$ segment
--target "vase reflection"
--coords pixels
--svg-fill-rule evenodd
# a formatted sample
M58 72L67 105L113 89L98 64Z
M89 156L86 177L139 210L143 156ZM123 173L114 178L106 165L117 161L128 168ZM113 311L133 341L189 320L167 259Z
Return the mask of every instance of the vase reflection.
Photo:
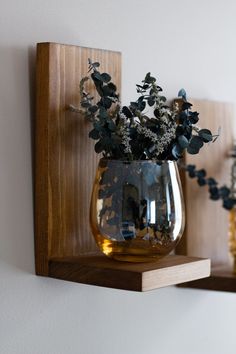
M96 241L103 253L116 259L128 261L146 261L155 258L160 258L171 252L179 240L183 232L184 226L184 209L182 193L178 172L174 162L170 161L166 161L160 164L152 161L134 161L130 162L106 160L101 160L99 164L95 181L91 200L90 219L92 231Z

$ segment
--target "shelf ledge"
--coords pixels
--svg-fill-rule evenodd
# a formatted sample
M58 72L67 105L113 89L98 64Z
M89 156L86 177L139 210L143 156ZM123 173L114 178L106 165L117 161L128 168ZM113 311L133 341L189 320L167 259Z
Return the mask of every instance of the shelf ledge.
M101 255L102 256L88 256L64 258L55 258L50 260L49 265L49 277L86 284L119 289L137 291L146 291L159 288L191 281L207 277L210 275L210 260L201 258L173 255L167 256L160 260L146 263L132 263L116 261Z

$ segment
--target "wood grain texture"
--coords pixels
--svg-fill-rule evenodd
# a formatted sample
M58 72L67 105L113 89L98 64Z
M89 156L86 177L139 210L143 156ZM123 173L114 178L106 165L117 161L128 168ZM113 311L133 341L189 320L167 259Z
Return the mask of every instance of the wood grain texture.
M35 207L34 209L35 213L34 217L35 225L35 256L36 274L48 275L49 244L48 240L49 236L48 229L48 212L49 208L48 201L48 193L46 192L48 189L48 132L48 120L50 115L49 108L49 59L49 46L45 46L45 48L38 46L37 51L36 76L36 84L37 88L36 99L36 112L35 135L35 173L34 177L35 183L35 197L34 195Z
M73 256L83 254L95 254L98 250L90 231L89 222L89 207L91 190L99 157L94 153L93 142L88 137L88 133L91 128L90 124L76 114L69 111L67 107L71 104L79 107L79 83L81 78L87 75L88 59L101 62L101 72L105 71L110 73L120 92L121 84L121 54L117 52L51 43L39 43L37 47L37 94L36 117L36 160L35 187L35 242L36 270L37 274L48 275L48 263L51 257ZM86 87L97 98L91 83Z
M199 187L195 179L191 179L187 177L184 183L185 196L187 219L185 234L185 238L179 248L178 252L182 254L186 254L190 256L205 257L211 258L213 265L215 265L228 262L228 212L222 208L220 201L213 201L209 199L207 187ZM186 164L196 164L198 169L204 168L207 172L207 177L214 177L221 185L225 184L230 185L231 161L228 154L232 147L233 143L234 121L235 117L234 112L234 107L231 103L226 103L202 100L191 100L194 109L200 113L200 126L210 129L213 133L217 133L219 127L221 127L220 136L215 143L204 146L198 155L192 155L186 154Z
M55 278L68 280L76 282L113 288L137 291L145 291L159 288L209 276L210 272L210 261L206 259L199 259L194 257L176 256L168 256L156 262L146 263L134 263L120 262L109 259L104 256L91 256L89 257L52 259L49 268L49 276Z

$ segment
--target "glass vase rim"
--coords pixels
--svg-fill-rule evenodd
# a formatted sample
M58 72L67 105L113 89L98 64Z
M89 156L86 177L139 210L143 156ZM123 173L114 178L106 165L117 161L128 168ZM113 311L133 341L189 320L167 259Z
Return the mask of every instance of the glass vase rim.
M101 160L102 162L121 163L127 164L136 163L161 163L159 164L168 163L177 163L177 161L173 160L160 160L156 159L136 160L123 160L115 159L103 158L103 157L99 159L99 163Z

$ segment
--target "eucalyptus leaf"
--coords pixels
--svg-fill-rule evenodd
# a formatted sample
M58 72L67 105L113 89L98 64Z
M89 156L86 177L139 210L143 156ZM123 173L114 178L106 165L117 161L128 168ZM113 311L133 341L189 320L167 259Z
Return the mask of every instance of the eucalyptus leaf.
M138 104L138 108L141 112L145 109L146 105L146 102L144 101L139 101Z
M228 198L228 199L223 200L223 206L226 210L230 210L235 206L236 202L236 200L232 198Z
M109 130L114 131L116 130L116 126L114 122L111 120L110 120L108 124L108 126Z
M114 92L113 91L108 85L104 85L101 89L103 94L103 96L107 96L112 97L114 96Z
M129 108L125 106L122 108L122 113L128 118L132 118L133 116L133 115Z
M180 89L178 93L178 97L182 97L185 101L186 99L186 93L185 89L181 88L183 89Z
M188 114L188 118L191 124L196 124L198 122L199 118L199 113L197 112L193 112L189 111Z
M89 137L95 140L98 140L100 138L100 134L98 130L94 129L89 132Z
M135 109L133 110L139 109L139 106L137 102L130 102L130 108Z
M92 106L91 103L90 103L86 101L82 102L81 101L81 106L84 108L88 108Z
M220 198L219 191L217 187L211 187L209 190L210 195L210 199L215 200L219 200Z
M105 107L101 106L100 105L99 113L99 117L105 119L107 119L108 115L108 113Z
M206 173L205 169L201 169L196 172L196 176L200 177L198 178L202 178L206 177Z
M201 129L198 133L198 134L203 140L203 141L207 143L208 142L212 141L213 139L213 137L211 131L207 129Z
M216 180L213 178L208 178L208 185L211 186L216 186L217 184Z
M178 138L178 142L181 147L182 148L184 149L188 147L189 142L187 138L183 135L180 135Z
M187 110L191 108L192 106L192 104L191 103L186 101L187 102L184 101L182 105L182 108L183 110Z
M105 108L108 109L112 106L112 100L110 98L106 97L102 97L101 100L102 103Z
M96 113L98 109L98 106L96 105L92 105L94 106L89 106L88 110L92 113Z
M150 96L147 101L149 106L151 107L152 106L155 104L155 100L153 96Z
M95 145L95 152L97 153L101 153L103 151L104 145L100 139Z
M103 73L99 76L101 76L102 81L106 83L110 82L111 78L111 76L110 75L106 73Z
M156 118L160 118L161 114L159 110L160 109L155 109L154 112L153 112Z
M229 196L230 194L230 189L228 187L224 186L220 188L219 191L220 195L224 198Z
M148 84L154 83L156 80L156 78L152 77L151 76L150 72L148 72L145 77L144 82Z
M206 179L202 177L199 177L197 180L197 181L199 185L199 186L203 186L206 185Z
M96 79L100 81L103 81L103 79L101 75L97 70L96 72L95 72L92 74L94 79Z
M111 92L115 93L117 89L116 85L114 83L110 82L109 82L107 86L108 86L111 91Z
M203 146L203 142L201 137L197 136L192 136L192 137L187 148L188 153L193 154L197 154L202 146Z

